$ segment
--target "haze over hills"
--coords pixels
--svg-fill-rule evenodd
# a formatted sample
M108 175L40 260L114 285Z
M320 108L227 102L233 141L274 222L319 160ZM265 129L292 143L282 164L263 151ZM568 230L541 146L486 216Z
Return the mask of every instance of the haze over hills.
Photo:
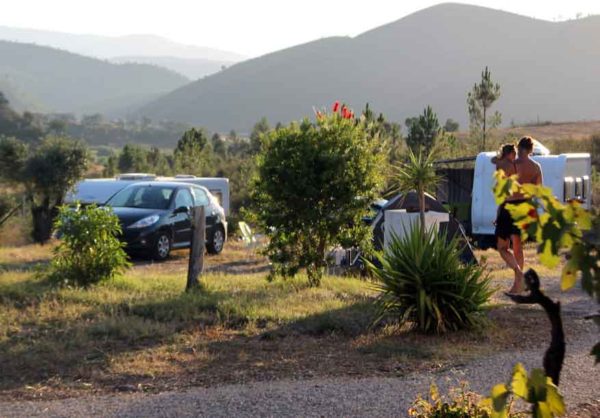
M220 70L221 66L244 60L244 56L236 53L205 47L181 44L159 36L143 34L113 37L95 35L77 34L0 26L0 40L4 40L48 46L91 57L106 59L116 59L116 62L123 62L122 57L136 57L127 61L160 65L175 71L180 72L188 78L196 79Z
M271 122L286 122L311 114L313 106L327 106L338 98L359 110L369 101L372 109L383 112L388 119L399 121L420 113L426 105L431 104L442 120L450 117L459 121L464 128L467 123L466 96L486 65L490 67L493 79L502 85L502 97L493 107L503 113L504 123L540 120L576 120L600 118L600 17L595 16L566 22L549 22L481 7L456 4L442 4L421 11L353 38L343 37L327 38L270 54L237 64L221 72L185 86L141 108L139 113L155 119L169 119L206 126L211 130L226 131L230 129L247 132L258 119L265 115Z
M82 56L56 49L29 44L0 41L0 91L3 91L15 109L51 112L63 112L80 114L89 113L121 114L163 94L186 84L188 80L180 74L157 66L144 64L115 64L92 58Z
M195 80L217 72L223 68L234 64L236 62L230 61L217 61L198 58L182 58L167 56L162 57L160 56L147 57L143 56L126 56L109 59L111 62L120 63L143 63L157 65L172 70L181 74L191 80Z

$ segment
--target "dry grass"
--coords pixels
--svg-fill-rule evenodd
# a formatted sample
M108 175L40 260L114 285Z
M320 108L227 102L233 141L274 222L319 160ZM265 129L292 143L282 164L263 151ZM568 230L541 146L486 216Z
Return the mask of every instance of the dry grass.
M542 314L534 309L521 309L518 316L506 299L496 298L489 313L490 324L483 329L440 336L423 335L395 326L370 330L373 293L369 283L355 278L327 277L319 289L307 288L303 276L294 281L267 283L264 271L269 268L264 259L244 249L241 244L232 242L221 256L207 258L202 292L185 295L186 251L179 252L167 263L153 264L141 259L124 277L90 289L53 288L33 273L34 266L49 259L51 248L35 246L0 248L0 397L56 397L126 389L156 391L191 386L273 379L347 375L360 376L395 376L414 371L439 369L502 350L526 349L546 340L547 330L537 325ZM495 253L486 253L495 283L501 288L509 287L510 275L501 266ZM576 329L579 325L566 317L570 327ZM528 250L528 260L534 260L534 251Z
M568 122L550 123L544 124L501 129L498 133L506 135L514 135L519 137L526 135L532 136L539 139L543 142L546 140L565 140L569 139L578 140L587 139L594 134L600 133L600 121L580 121L578 122Z

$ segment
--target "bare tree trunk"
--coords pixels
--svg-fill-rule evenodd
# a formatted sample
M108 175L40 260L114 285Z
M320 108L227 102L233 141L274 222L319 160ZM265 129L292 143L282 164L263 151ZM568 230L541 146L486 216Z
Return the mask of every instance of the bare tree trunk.
M58 210L56 206L51 206L49 198L45 198L40 205L35 205L31 198L31 211L33 227L32 234L33 239L37 243L43 244L50 240L52 233L53 223L55 218L58 213Z
M485 151L486 149L486 119L487 121L486 112L486 108L484 105L483 110L483 136L482 151Z
M205 247L206 226L204 206L196 207L192 210L192 235L189 259L187 280L186 287L186 292L201 288L200 287L199 277L203 270L204 253Z
M423 189L419 189L418 193L419 199L420 221L421 231L422 235L424 235L426 231L425 209L425 193Z
M554 302L540 290L540 284L538 275L533 269L529 269L525 274L525 279L530 290L530 294L526 296L514 295L508 295L512 300L520 304L538 304L543 307L551 323L551 343L544 356L543 363L546 376L550 377L554 384L558 386L565 354L565 337L563 329L560 308L560 302Z

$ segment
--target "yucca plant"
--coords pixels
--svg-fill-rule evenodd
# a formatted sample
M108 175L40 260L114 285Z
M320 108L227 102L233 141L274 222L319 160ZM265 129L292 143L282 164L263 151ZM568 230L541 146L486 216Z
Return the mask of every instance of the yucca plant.
M492 293L489 276L482 267L475 265L464 265L459 261L460 245L457 239L448 240L444 234L432 229L423 231L415 226L401 238L394 236L385 252L377 255L380 266L368 262L368 267L377 280L375 287L381 292L376 301L378 307L374 325L386 319L395 319L402 323L411 322L423 332L442 332L472 327L483 319L482 310Z
M420 220L422 232L425 232L425 193L428 192L434 194L436 189L442 178L436 173L434 165L436 150L435 148L427 153L421 150L416 154L409 148L407 161L394 168L395 186L394 192L406 193L413 190L417 192L419 201Z

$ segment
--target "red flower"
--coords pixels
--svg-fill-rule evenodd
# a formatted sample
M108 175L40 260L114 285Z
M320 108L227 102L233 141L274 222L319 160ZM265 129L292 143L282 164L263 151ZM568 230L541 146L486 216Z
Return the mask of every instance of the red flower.
M521 229L523 230L527 230L529 226L529 224L528 223L524 223L521 225Z
M335 114L338 110L340 105L339 101L336 101L333 106L333 111Z
M341 113L343 118L347 118L347 110L346 106L343 106L341 110Z
M537 211L533 208L529 210L528 215L529 217L536 218L538 217L538 215Z

